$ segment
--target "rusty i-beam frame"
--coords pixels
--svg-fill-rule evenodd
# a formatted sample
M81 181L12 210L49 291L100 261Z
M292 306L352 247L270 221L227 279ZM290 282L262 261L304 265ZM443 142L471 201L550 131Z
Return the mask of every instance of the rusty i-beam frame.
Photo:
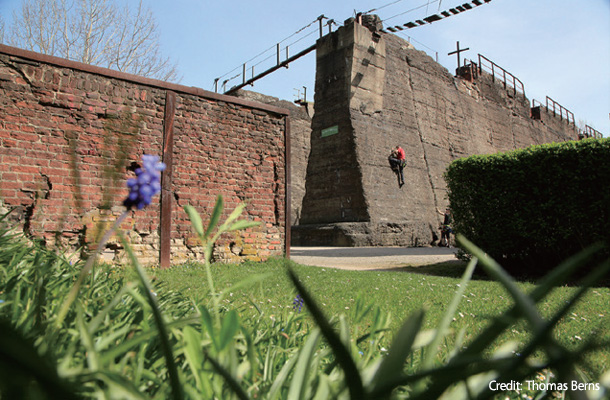
M176 106L176 93L172 91L166 91L165 110L163 125L163 140L162 161L165 163L166 167L162 174L161 186L160 213L160 255L159 253L160 268L170 268L171 240L172 204L172 182L173 160L173 131Z
M247 80L244 80L241 84L234 86L230 89L223 94L230 95L244 87L249 85L258 80L283 67L285 67L290 63L316 49L316 43L306 49L276 65L257 75ZM244 65L244 72L245 70L245 63ZM245 71L244 74L245 77Z
M230 95L244 87L252 84L256 81L283 67L287 67L292 62L316 49L316 43L291 57L288 57L288 47L286 47L286 58L284 61L280 61L280 43L276 44L277 61L276 65L255 76L254 75L254 69L252 69L253 77L249 79L246 79L246 64L244 63L242 67L242 83L231 88L223 94ZM319 23L319 37L323 37L323 20L328 18L321 14L317 19ZM330 33L332 24L334 20L329 20L328 24ZM215 90L218 91L218 77L215 81Z

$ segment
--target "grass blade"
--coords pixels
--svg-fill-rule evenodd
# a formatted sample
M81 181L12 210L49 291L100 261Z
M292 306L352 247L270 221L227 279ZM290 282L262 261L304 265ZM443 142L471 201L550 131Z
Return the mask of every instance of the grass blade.
M216 360L212 357L206 354L206 358L211 363L213 367L225 380L233 392L239 399L244 400L250 400L248 395L234 377Z
M522 313L525 318L530 324L534 332L539 332L545 325L536 308L534 301L519 289L512 278L503 270L499 264L471 242L461 235L458 235L459 242L474 256L479 259L481 265L491 277L499 281L509 293Z
M54 364L40 355L34 345L8 323L0 319L0 371L2 378L0 382L0 389L5 389L14 394L20 393L27 394L28 385L32 385L33 381L37 382L45 393L49 395L49 398L71 400L80 398L64 379L59 377L56 369L51 366ZM27 385L20 384L27 382Z
M202 390L201 376L204 360L201 343L201 336L193 327L187 326L182 330L185 344L184 352L187 362L190 367L198 389Z
M226 231L242 230L260 225L260 222L256 221L254 221L240 220L231 225Z
M191 223L197 234L200 238L203 238L204 233L202 220L199 214L195 209L195 208L190 205L185 205L184 208L185 211L189 217Z
M219 194L214 208L207 228L205 232L202 237L204 241L205 240L210 237L212 232L217 225L222 213L223 209L223 197Z
M452 299L451 303L447 308L436 331L435 336L426 353L426 356L422 367L427 368L432 365L434 357L437 355L439 346L441 341L445 336L449 328L449 326L453 318L457 311L458 306L462 298L466 288L471 278L478 260L474 257L469 263L464 273L460 282L459 287Z
M275 379L268 393L268 398L272 400L276 399L281 393L280 390L284 384L288 377L294 366L298 360L299 353L295 353L282 367Z
M551 291L556 286L560 284L588 261L603 247L600 246L592 246L592 247L567 260L567 261L561 264L542 279L540 283L528 296L535 302L538 302L545 298ZM519 312L518 307L514 306L501 317L497 319L462 352L463 355L471 355L479 353L489 346L508 326L518 318Z
M119 235L122 243L128 254L131 261L134 266L145 293L147 299L151 307L154 319L158 329L160 342L169 376L172 393L172 397L176 400L184 400L184 394L178 373L177 367L175 362L171 345L169 341L169 337L168 332L156 299L151 286L145 272L141 266L131 247L123 235Z
M226 230L232 223L232 222L240 216L244 210L246 206L246 203L239 203L229 216L223 224L221 229Z
M216 351L218 351L220 345L214 331L214 327L213 323L212 318L207 308L203 307L199 309L202 323L208 332L208 333Z
M232 340L235 334L239 329L239 323L236 310L232 310L223 318L222 326L220 332L220 337L219 350L223 350Z
M122 287L109 303L105 306L103 310L94 317L89 324L89 329L91 332L95 332L99 326L114 307L119 304L122 298L132 287L134 283L128 283L123 287Z
M309 387L308 376L311 371L311 363L316 351L320 338L320 331L316 328L309 336L302 349L299 354L298 359L289 389L288 396L289 399L300 399L305 398L306 391Z
M515 305L499 318L495 318L493 323L480 334L463 350L457 353L448 363L446 367L451 368L456 365L462 364L464 360L472 359L489 347L506 329L520 317L521 313L521 308L517 305ZM561 284L572 274L591 260L592 257L599 252L603 245L594 245L562 263L545 276L531 293L529 293L529 297L532 301L537 303L543 299L551 292L553 288ZM427 394L435 398L445 391L446 388L454 382L450 375L440 375L435 378L434 383ZM514 368L514 364L508 363L509 368ZM534 337L543 337L540 334ZM526 350L521 351L522 356Z
M339 364L342 368L345 374L346 383L352 400L360 399L364 398L362 378L358 369L349 351L343 344L331 325L304 286L299 280L296 274L287 263L287 269L290 279L301 295L311 314L329 345L332 349Z
M100 357L100 361L102 364L107 362L124 354L134 347L150 340L158 336L158 332L149 330L133 337L130 339L119 344L104 352ZM193 317L194 318L189 318L170 322L165 326L169 329L174 329L184 327L185 325L196 324L200 322L199 318Z
M390 348L389 353L383 360L372 381L373 385L371 396L373 398L381 397L383 395L377 392L380 387L384 386L392 380L403 374L404 365L407 358L412 351L413 345L418 334L422 326L424 315L424 310L419 310L410 315L405 321L397 333Z

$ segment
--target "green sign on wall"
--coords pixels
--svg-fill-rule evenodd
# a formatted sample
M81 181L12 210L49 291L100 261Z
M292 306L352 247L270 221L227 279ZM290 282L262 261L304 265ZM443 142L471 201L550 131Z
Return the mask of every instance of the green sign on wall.
M321 137L325 137L333 135L338 133L339 130L337 125L331 127L323 129L321 132Z

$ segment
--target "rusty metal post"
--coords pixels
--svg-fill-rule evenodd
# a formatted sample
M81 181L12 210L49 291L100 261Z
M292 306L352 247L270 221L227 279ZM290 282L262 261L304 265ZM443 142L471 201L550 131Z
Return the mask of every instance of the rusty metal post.
M319 36L320 38L323 37L323 15L322 15L318 17L319 25Z
M281 62L280 57L280 43L277 43L276 47L277 61L277 65L279 66Z
M514 95L516 99L517 90L516 85L516 79L513 75L513 81Z
M172 198L172 182L173 160L173 130L176 105L176 93L168 90L166 93L164 118L163 125L163 144L162 159L166 166L162 174L161 187L161 202L160 207L161 211L160 220L160 247L159 262L161 268L170 268L171 252Z
M291 229L291 143L290 122L290 118L287 114L284 118L285 119L284 132L285 158L284 164L285 166L285 202L284 206L285 214L285 238L284 242L285 256L288 260L290 257Z
M242 72L242 76L243 82L241 83L245 84L246 80L246 63L243 64Z

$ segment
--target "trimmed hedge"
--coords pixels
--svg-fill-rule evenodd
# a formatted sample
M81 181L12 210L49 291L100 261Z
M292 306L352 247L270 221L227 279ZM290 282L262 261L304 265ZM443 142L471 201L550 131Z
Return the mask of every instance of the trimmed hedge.
M533 146L525 149L491 155L479 155L456 160L449 166L445 174L448 187L448 195L454 218L454 230L477 244L514 273L530 272L543 273L562 260L598 241L610 242L610 139L589 139L581 141Z

